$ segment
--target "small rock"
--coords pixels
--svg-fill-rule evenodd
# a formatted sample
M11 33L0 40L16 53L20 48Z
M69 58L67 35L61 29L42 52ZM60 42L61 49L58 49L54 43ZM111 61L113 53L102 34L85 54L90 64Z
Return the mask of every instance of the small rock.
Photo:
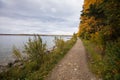
M68 63L68 65L73 65L70 63Z
M9 62L7 66L10 67L12 67L14 64L11 62Z
M60 67L63 65L58 65Z
M74 68L75 71L78 69Z

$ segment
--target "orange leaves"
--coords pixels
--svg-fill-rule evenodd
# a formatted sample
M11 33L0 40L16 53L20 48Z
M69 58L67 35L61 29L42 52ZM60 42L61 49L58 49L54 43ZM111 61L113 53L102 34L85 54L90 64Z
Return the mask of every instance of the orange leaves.
M108 26L107 25L104 29L104 33L103 34L107 36L109 36L113 34L114 30L112 29Z
M91 4L99 4L104 0L85 0L84 5L84 11L85 11L89 8Z
M87 9L88 9L90 5L95 3L97 1L95 0L85 0L84 4L84 8Z
M99 33L97 32L95 32L95 34L97 37Z
M104 0L85 0L84 3L83 8L84 6L83 11L83 12L80 19L81 19L81 23L79 25L79 29L78 33L80 37L82 34L83 38L85 35L89 36L90 39L91 34L95 34L94 33L100 30L100 27L99 29L98 23L99 23L103 20L99 19L96 20L95 16L88 16L89 11L88 10L91 4L99 4Z

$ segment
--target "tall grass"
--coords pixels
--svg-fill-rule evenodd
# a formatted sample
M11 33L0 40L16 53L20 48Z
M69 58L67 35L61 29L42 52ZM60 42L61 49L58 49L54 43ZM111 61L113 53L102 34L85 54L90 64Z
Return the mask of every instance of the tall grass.
M24 59L23 58L19 49L17 49L14 45L13 50L13 57L14 55L15 59L20 60Z
M83 40L85 46L87 51L88 57L89 55L89 59L88 61L91 71L97 75L99 77L103 78L103 80L120 80L120 40L114 41L116 42L111 42L107 43L105 53L105 55L103 59L102 56L100 53L101 52L99 48L96 52L96 47L97 45L93 43L92 42L87 40Z
M69 40L65 42L62 38L55 38L55 42L56 48L48 54L44 53L46 52L46 44L42 43L42 38L41 40L40 36L35 36L34 39L29 39L29 40L25 45L25 54L27 54L27 61L23 59L23 61L22 65L14 66L10 67L8 71L3 71L5 72L0 73L0 79L3 80L44 80L45 76L46 78L48 74L55 66L64 56L67 52L74 44L75 43L77 38L74 36ZM22 55L20 55L20 51L14 47L13 52L16 57L16 58L21 59Z
M99 52L101 51L96 51L96 45L95 44L90 42L91 41L85 40L83 40L84 45L86 49L88 57L88 64L92 72L96 74L98 77L102 77L102 75L104 71L105 68L103 60Z

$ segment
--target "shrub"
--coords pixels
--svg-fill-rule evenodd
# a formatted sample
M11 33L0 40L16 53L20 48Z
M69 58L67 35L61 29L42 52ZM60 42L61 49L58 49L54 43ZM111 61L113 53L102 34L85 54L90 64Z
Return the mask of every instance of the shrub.
M93 43L87 40L83 40L85 46L88 52L89 58L90 58L88 62L89 62L90 69L98 76L103 78L103 80L120 80L120 40L118 40L114 42L110 42L106 44L105 56L102 58L101 54L97 53L101 51L97 51L95 50L96 44Z
M33 41L32 39L29 39L29 43L28 41L27 44L25 46L25 54L26 52L30 60L35 61L39 64L45 63L44 62L44 57L46 49L46 44L43 43L41 38L39 37L41 36L34 36L34 37Z
M22 60L23 58L19 49L17 49L14 45L13 50L13 56L18 60Z
M116 42L107 43L107 45L105 58L104 62L105 60L106 66L107 66L106 71L105 71L103 76L105 80L120 80L120 40L119 40Z

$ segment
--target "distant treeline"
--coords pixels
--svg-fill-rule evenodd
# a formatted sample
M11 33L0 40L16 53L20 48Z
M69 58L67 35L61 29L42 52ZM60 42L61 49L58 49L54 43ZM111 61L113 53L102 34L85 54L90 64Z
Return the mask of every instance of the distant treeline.
M34 35L43 36L69 36L67 37L71 36L70 37L73 35L62 35L50 34L0 34L0 36L36 36Z

